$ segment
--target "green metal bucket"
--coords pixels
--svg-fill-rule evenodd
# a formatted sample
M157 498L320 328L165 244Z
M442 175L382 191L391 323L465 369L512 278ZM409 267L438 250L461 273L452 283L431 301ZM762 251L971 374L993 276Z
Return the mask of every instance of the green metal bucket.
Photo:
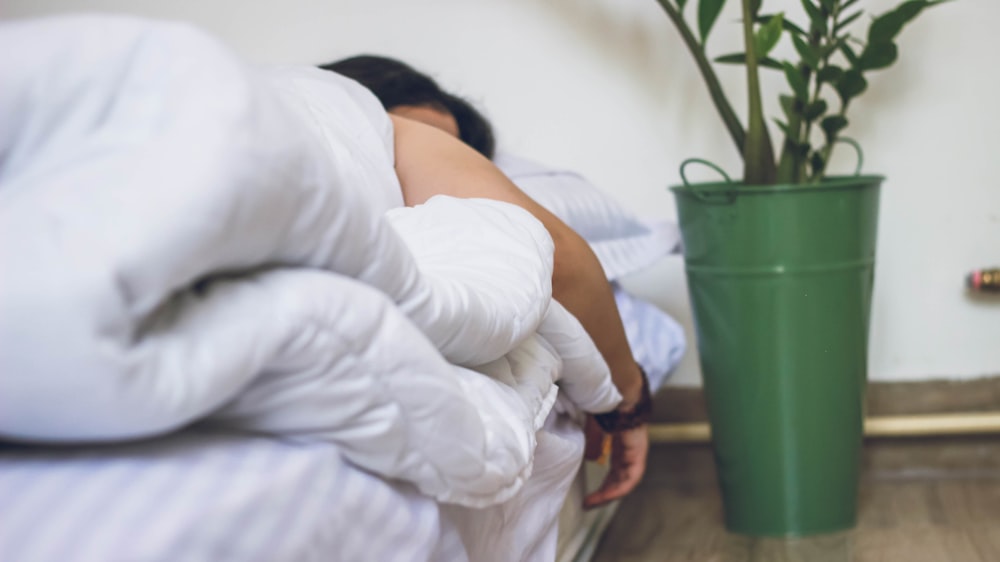
M676 197L703 378L728 530L754 536L797 536L838 531L855 526L858 478L863 432L863 403L867 372L867 343L875 255L880 176L835 177L816 185L743 186L732 183L687 184L670 188Z

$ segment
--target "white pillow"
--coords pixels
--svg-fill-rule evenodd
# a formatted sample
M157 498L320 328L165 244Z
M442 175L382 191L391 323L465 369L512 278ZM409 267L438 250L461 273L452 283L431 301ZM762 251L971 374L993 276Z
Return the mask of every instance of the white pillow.
M679 363L686 351L687 343L683 327L673 318L651 303L628 293L616 283L612 283L617 306L620 314L629 344L636 361L640 364L648 376L653 393L660 388Z
M602 265L609 280L613 280L650 265L660 258L678 250L680 237L676 224L670 221L641 219L625 209L610 196L576 173L548 168L502 152L495 157L494 162L518 187L587 240Z

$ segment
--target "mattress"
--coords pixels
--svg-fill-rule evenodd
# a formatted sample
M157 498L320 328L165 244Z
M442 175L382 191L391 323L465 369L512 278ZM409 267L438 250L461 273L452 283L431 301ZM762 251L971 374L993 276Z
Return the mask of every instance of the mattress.
M348 464L334 447L322 443L297 444L266 437L207 431L189 431L166 438L130 445L56 451L6 446L0 455L0 504L4 505L0 534L0 558L7 560L329 560L332 552L343 560L446 559L460 559L461 545L453 528L442 528L436 504L405 484L390 484ZM376 536L356 531L366 527L379 530Z
M579 467L583 444L580 427L565 413L551 415L540 433L534 473L522 492L507 502L481 510L438 504L407 483L382 479L350 464L331 443L298 443L257 435L195 427L163 438L129 444L94 447L42 448L0 444L0 559L23 562L127 560L213 562L236 561L549 560L555 559L558 514Z

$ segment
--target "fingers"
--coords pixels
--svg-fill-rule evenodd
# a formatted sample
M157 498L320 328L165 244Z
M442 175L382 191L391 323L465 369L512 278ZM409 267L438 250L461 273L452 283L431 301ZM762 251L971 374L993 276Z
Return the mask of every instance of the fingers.
M600 489L588 495L584 500L584 509L592 509L619 499L626 495L634 488L638 481L632 481L627 477L618 476L615 471L611 471L605 479Z
M585 437L585 444L584 459L588 461L597 461L604 456L605 440L605 434L597 424L592 415L588 415L586 421L584 429Z
M603 505L621 498L633 490L641 480L645 471L648 448L648 437L645 426L616 434L613 441L613 447L611 467L600 488L586 497L584 501L584 508L589 509Z

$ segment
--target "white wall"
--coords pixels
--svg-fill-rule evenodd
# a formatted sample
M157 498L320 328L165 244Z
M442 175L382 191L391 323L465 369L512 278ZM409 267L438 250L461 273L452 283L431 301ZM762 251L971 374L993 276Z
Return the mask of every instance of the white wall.
M736 173L739 161L709 103L690 58L654 0L161 0L4 0L0 17L17 17L69 11L112 10L193 21L220 36L246 57L259 62L317 63L364 51L397 56L435 75L446 86L482 105L496 124L503 148L550 164L575 168L641 214L673 218L676 209L666 187L678 181L677 167L686 156L708 157ZM871 377L878 380L962 378L1000 373L1000 300L969 298L962 289L964 273L973 268L1000 264L1000 187L993 164L1000 147L1000 74L995 58L1000 46L994 22L1000 21L1000 3L968 0L933 8L902 33L900 62L872 79L870 91L855 105L849 132L866 147L866 172L885 174L871 345ZM681 259L675 256L628 280L627 285L685 322L693 339ZM736 50L736 19L735 2L729 2L709 51L715 55ZM722 75L739 112L743 109L742 72L735 67ZM673 382L698 385L698 362L692 349ZM766 0L765 9L797 11L797 0ZM895 2L876 0L863 2L874 12L887 11ZM839 164L846 172L852 164L846 158Z

